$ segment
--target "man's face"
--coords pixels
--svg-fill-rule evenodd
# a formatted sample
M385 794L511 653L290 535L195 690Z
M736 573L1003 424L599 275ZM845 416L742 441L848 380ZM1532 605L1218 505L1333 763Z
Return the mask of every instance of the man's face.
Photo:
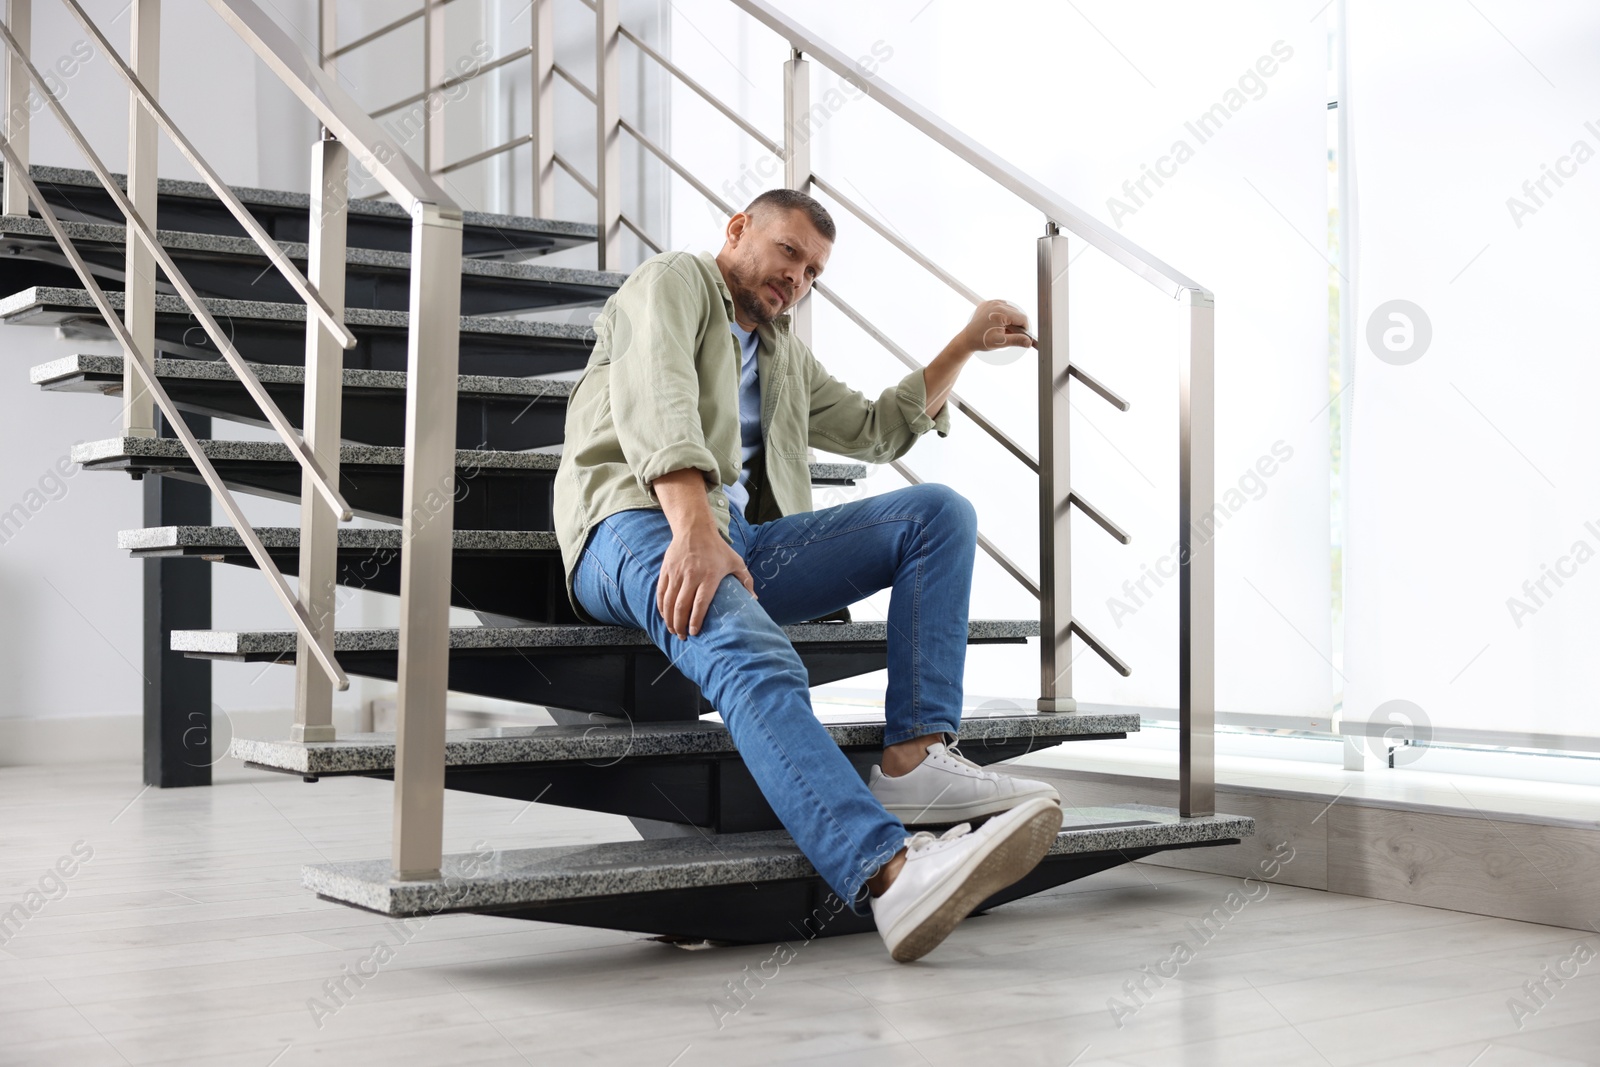
M792 308L808 291L825 266L833 244L821 235L803 211L766 208L751 216L741 213L729 221L726 245L719 260L740 320L758 326L771 323L776 317Z

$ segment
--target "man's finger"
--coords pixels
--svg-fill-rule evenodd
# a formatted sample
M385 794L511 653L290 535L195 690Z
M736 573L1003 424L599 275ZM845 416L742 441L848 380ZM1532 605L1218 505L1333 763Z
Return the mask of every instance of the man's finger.
M692 636L699 633L703 620L720 584L720 580L704 582L696 588L688 624L688 633Z
M737 569L733 572L735 576L756 599L759 599L755 587L752 575L745 566L741 564Z

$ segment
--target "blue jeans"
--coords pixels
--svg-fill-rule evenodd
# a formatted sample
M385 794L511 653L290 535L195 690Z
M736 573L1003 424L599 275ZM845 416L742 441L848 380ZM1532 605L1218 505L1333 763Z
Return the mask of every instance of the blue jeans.
M959 727L976 525L973 505L944 485L926 484L752 526L741 515L731 514L730 539L754 578L758 600L732 574L723 579L697 636L674 638L655 607L656 581L673 534L662 510L632 509L607 517L592 530L573 578L576 595L585 611L600 622L643 629L719 711L748 769L782 823L812 864L844 901L857 904L864 883L903 846L906 829L878 801L812 713L807 670L781 626L825 616L884 588L892 588L889 613L885 746L937 732L955 733Z

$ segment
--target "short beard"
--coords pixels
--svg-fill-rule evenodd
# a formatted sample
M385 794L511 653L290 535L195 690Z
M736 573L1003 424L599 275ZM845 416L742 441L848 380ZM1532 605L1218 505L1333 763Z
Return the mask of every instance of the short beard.
M744 315L747 320L758 326L770 325L783 310L773 311L767 308L765 302L757 288L747 285L745 276L742 271L734 270L730 290L737 310Z

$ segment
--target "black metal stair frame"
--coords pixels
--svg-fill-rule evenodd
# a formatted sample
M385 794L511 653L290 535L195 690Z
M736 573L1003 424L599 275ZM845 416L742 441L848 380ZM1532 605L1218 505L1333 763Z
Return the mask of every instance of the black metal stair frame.
M593 224L465 213L456 471L444 490L455 495L452 603L496 624L451 630L450 689L547 707L560 726L449 735L445 788L627 815L649 840L499 853L490 869L433 883L393 882L386 862L308 867L305 884L325 898L391 915L470 911L719 940L762 940L868 930L871 921L830 906L828 889L787 838L720 724L699 719L714 710L642 632L581 624L569 604L552 522L550 490L564 430L566 400L595 340L581 309L598 307L623 281L622 275L544 266L532 258L594 241ZM147 479L146 529L123 531L118 544L147 567L147 661L164 681L147 708L147 781L165 786L210 781L194 764L193 736L168 720L208 700L211 661L294 663L294 632L212 632L194 574L204 561L256 566L234 529L210 526L195 464L174 439L116 437L74 447L84 469L121 471ZM356 513L389 526L339 530L337 580L342 587L399 593L411 217L392 203L350 201L346 321L359 342L344 358L340 489ZM159 182L159 237L287 416L298 426L303 411L305 310L210 189L193 182ZM1028 878L985 903L985 908L1162 850L1232 844L1253 831L1251 820L1222 815L1185 821L1162 809L1109 808L1072 812L1048 859ZM63 337L107 338L111 334L37 218L0 215L0 322L59 326ZM263 418L183 302L166 290L156 296L157 378L198 427L214 420L262 425ZM994 763L1066 741L1122 738L1140 726L1136 713L1045 715L1015 712L971 715L963 724L964 752L979 763ZM30 172L109 291L118 288L126 235L119 212L89 172L32 166ZM312 780L334 775L393 777L393 735L362 735L315 743L234 739L232 754L248 763ZM888 649L885 623L807 623L787 629L815 685L884 669ZM299 501L302 470L280 442L206 440L203 449L233 491ZM33 369L32 381L48 392L122 393L123 357L76 353ZM240 198L291 258L304 262L308 197L240 188ZM394 630L339 630L334 652L349 674L395 678L399 637ZM828 731L863 776L882 748L882 723L830 723ZM1021 643L1038 634L1036 621L974 620L970 644ZM256 531L283 573L298 572L300 530L268 527ZM845 486L867 473L859 463L813 463L813 483ZM575 324L509 316L562 310Z

